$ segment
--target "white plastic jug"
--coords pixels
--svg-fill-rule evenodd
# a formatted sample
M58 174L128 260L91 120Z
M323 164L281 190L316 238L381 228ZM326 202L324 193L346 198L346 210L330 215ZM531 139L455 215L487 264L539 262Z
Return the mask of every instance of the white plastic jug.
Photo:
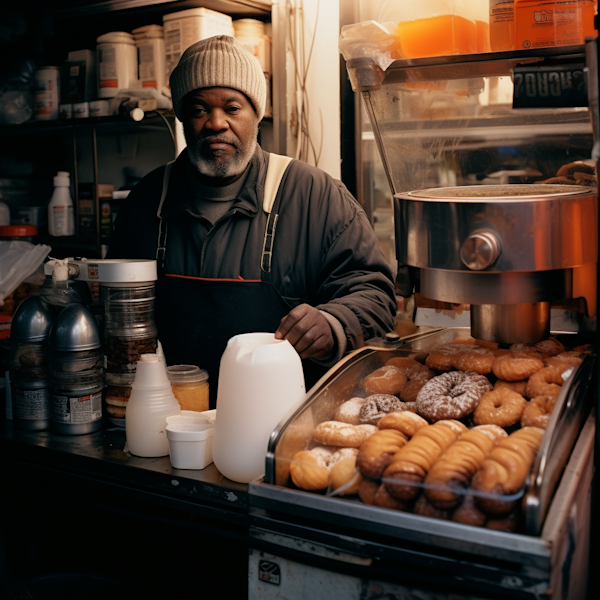
M180 406L174 396L167 375L165 362L160 354L143 354L137 363L135 377L130 398L128 402L125 422L127 443L130 452L134 455L142 457L160 457L169 455L169 445L166 431L167 417L180 413Z
M305 390L301 359L288 340L276 340L272 333L251 333L235 336L229 340L220 364L217 399L217 414L213 444L213 460L215 465L224 476L236 482L249 483L264 474L266 454L270 435L283 417L304 400Z

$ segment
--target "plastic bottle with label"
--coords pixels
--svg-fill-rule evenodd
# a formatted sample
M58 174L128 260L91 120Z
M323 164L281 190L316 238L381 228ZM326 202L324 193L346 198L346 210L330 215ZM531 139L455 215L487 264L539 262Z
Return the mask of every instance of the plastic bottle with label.
M51 236L73 236L75 233L74 214L73 203L70 192L70 180L69 173L64 171L59 171L54 178L54 184L55 188L48 207L48 231Z
M515 4L514 0L490 0L489 5L489 25L490 43L491 51L497 52L506 51L510 51L515 49Z

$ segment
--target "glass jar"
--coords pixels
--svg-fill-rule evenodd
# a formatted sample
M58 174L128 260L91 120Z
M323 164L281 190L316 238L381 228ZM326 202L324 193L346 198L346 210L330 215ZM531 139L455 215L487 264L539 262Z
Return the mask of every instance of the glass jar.
M154 283L145 282L140 284L101 284L101 297L104 304L104 350L106 358L106 371L113 373L135 373L136 364L142 354L150 354L155 352L157 347L157 331L154 319L155 289Z
M182 410L187 410L203 412L209 409L209 393L208 374L205 370L193 365L176 365L167 367L167 374L175 397L179 403Z
M91 350L69 351L51 351L49 360L50 370L50 416L52 428L59 433L70 435L77 435L90 433L100 429L102 422L102 391L104 386L103 353L101 348Z

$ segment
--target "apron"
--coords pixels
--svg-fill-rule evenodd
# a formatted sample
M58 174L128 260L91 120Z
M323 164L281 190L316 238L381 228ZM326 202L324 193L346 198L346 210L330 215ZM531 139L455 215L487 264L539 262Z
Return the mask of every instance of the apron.
M158 271L155 318L160 339L168 365L185 364L197 365L209 373L209 408L215 408L216 404L220 360L230 338L238 334L258 332L275 332L282 318L288 314L293 307L283 298L271 282L272 251L280 201L275 202L280 182L291 158L271 154L268 167L263 208L268 215L261 259L261 280L199 278L165 273L165 259L168 226L161 217L162 206L167 192L171 163L166 168L161 199L158 207L159 230L156 256ZM303 367L307 391L326 372L325 368L309 360L303 360Z

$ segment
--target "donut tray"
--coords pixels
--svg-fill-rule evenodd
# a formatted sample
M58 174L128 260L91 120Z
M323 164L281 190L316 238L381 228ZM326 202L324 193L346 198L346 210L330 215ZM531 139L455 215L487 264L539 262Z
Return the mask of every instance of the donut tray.
M264 483L285 490L289 502L289 492L309 494L322 501L343 503L339 508L345 512L351 504L382 510L400 522L407 516L418 519L425 519L421 515L390 509L364 505L356 496L337 496L338 491L308 492L296 489L290 479L290 465L295 453L308 448L312 432L318 424L332 419L338 407L344 402L355 396L365 396L360 384L365 376L382 366L392 357L428 351L436 346L449 343L457 338L470 336L469 328L449 328L421 334L392 343L376 339L370 346L358 350L345 358L324 376L310 391L304 404L281 422L271 435L267 451ZM520 491L510 497L482 494L498 501L512 501L517 504L518 531L527 535L539 535L554 494L574 446L592 407L593 399L591 388L595 359L591 354L572 372L562 388L529 475ZM567 346L572 347L586 341L576 334L555 335ZM452 489L454 493L475 495L470 489L461 490ZM414 484L418 488L424 488L426 484Z

